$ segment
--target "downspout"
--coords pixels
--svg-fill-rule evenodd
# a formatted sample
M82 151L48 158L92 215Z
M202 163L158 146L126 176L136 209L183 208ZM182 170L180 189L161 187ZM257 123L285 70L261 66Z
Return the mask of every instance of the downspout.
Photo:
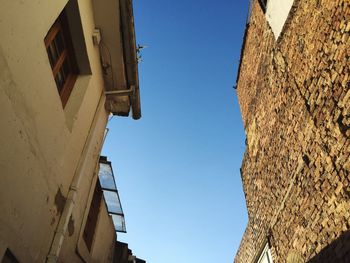
M135 86L133 85L131 85L129 89L123 90L106 91L104 91L104 94L107 96L130 96L134 95L135 90Z
M82 168L86 161L86 157L90 147L96 125L99 118L98 113L104 108L105 98L103 91L99 100L98 105L94 114L93 120L90 126L87 139L86 139L82 153L80 158L73 178L69 189L66 202L56 230L52 242L51 247L46 259L46 263L54 263L58 261L59 256L67 230L68 224L74 208L75 202L84 173L82 172ZM105 136L103 136L98 152L100 154Z

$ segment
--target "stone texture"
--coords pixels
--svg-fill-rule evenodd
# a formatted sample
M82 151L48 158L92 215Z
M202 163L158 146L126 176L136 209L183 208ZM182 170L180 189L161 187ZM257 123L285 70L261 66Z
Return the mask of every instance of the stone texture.
M274 262L350 262L350 184L349 180L350 162L349 158L350 142L350 0L318 0L302 1L296 0L280 37L275 41L271 30L257 1L253 1L252 12L246 35L239 75L237 91L247 137L247 146L241 169L241 173L249 217L248 225L235 258L235 262L254 262L266 240L269 241Z

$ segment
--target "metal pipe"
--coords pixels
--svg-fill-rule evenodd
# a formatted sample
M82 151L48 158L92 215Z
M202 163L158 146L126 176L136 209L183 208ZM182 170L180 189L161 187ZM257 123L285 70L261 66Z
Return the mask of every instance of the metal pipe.
M123 90L106 91L104 93L105 95L122 96L129 95L133 95L135 90L135 88L133 85L129 88L131 89Z
M101 94L98 105L94 114L93 120L90 126L87 138L84 145L82 153L80 158L73 178L69 189L66 202L56 230L53 239L46 261L48 263L57 263L59 256L67 230L69 221L73 211L75 205L75 201L79 190L80 183L85 174L82 170L87 158L87 154L90 148L97 122L100 119L98 115L101 109L104 109L105 97ZM106 134L102 135L101 145L99 149L99 153L101 152L103 144L104 139ZM96 162L98 163L98 159ZM107 119L106 124L107 126Z

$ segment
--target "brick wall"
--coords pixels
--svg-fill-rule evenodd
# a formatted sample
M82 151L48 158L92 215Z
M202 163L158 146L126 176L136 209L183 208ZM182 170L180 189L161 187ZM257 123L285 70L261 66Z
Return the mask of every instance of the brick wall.
M240 70L237 91L247 137L247 147L242 164L241 173L248 210L249 222L234 262L253 263L267 240L270 244L274 262L350 262L350 174L350 51L350 0L296 0L280 37L276 42L257 0L253 2L252 14L247 30Z

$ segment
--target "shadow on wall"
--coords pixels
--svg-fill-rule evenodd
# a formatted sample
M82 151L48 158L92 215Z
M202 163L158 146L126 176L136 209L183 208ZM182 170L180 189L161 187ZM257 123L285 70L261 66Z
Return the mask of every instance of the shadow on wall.
M345 232L339 237L319 252L318 254L308 261L308 263L318 263L343 262L345 263L350 262L350 230L349 230Z

